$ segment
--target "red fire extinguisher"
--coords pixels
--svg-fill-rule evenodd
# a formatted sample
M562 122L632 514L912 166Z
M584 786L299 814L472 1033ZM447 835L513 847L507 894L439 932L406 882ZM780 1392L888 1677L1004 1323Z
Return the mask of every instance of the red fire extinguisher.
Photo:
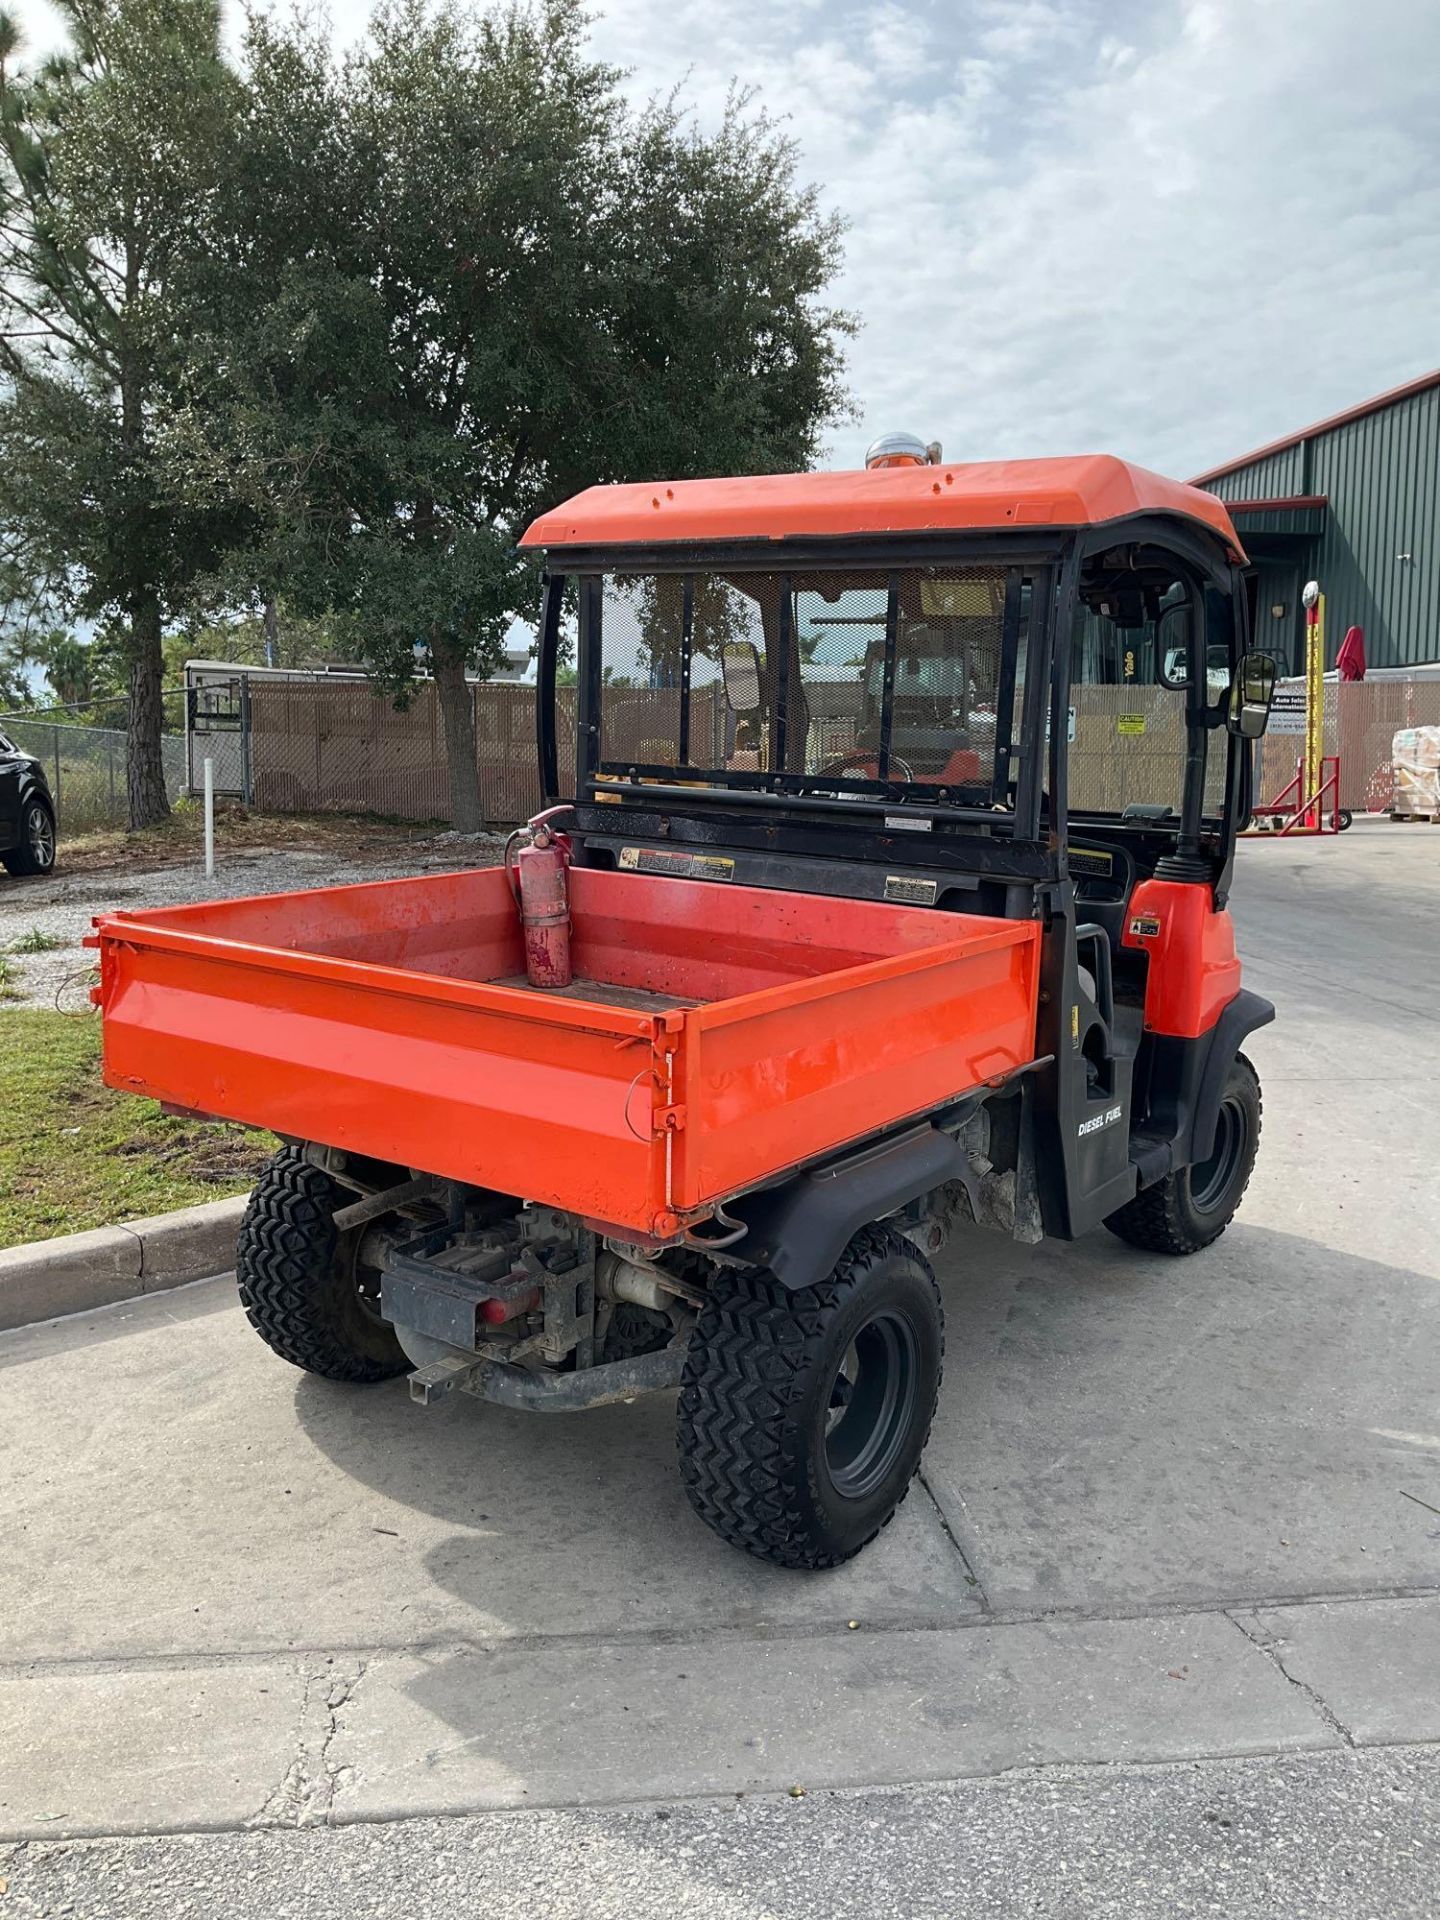
M510 836L505 848L505 864L522 922L527 979L536 988L562 988L571 984L570 932L571 928L567 872L569 845L567 837L554 832L548 822L571 809L562 805L540 813ZM512 860L511 848L528 833L529 837Z

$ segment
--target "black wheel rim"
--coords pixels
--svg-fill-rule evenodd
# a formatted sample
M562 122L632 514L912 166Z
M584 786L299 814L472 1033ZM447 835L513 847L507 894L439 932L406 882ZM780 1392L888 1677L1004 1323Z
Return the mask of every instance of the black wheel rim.
M38 867L47 868L53 863L55 844L54 830L48 814L44 808L37 805L30 809L27 825L27 835L31 856Z
M826 1468L833 1487L843 1498L863 1499L884 1483L905 1447L914 1418L918 1378L918 1350L915 1331L904 1315L888 1311L877 1314L859 1329L835 1375L828 1400L824 1444Z
M1246 1122L1243 1110L1237 1102L1227 1101L1222 1104L1218 1115L1213 1149L1208 1159L1193 1166L1191 1174L1191 1198L1196 1210L1203 1212L1212 1211L1223 1202L1240 1161L1245 1141Z

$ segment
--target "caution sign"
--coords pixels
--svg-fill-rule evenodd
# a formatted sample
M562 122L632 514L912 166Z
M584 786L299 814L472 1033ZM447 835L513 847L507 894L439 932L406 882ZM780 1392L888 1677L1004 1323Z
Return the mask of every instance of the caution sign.
M630 846L622 849L619 860L620 869L627 871L718 881L731 881L734 875L734 860L727 857L688 853Z
M1117 717L1117 732L1123 736L1142 736L1146 730L1146 716L1139 714L1122 714Z

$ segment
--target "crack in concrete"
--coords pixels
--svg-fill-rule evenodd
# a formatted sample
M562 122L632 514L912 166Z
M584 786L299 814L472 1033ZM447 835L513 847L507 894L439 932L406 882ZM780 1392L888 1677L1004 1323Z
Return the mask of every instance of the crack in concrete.
M1359 1742L1321 1693L1311 1684L1290 1671L1286 1665L1281 1650L1286 1643L1282 1638L1265 1634L1254 1614L1249 1616L1251 1625L1240 1615L1227 1609L1223 1612L1251 1646L1260 1652L1288 1684L1300 1691L1312 1705L1320 1718L1349 1749L1358 1749Z
M943 1500L922 1467L917 1472L917 1480L932 1504L943 1532L957 1554L965 1571L966 1580L980 1606L988 1615L991 1611L991 1605L980 1574L973 1546L967 1551L966 1540L973 1541L975 1531L958 1491L947 1490Z
M341 1714L368 1668L368 1658L361 1658L349 1668L337 1670L331 1658L322 1666L309 1662L304 1666L301 1699L293 1740L293 1752L279 1781L255 1813L244 1821L246 1827L302 1827L328 1823L337 1792L354 1778L354 1769L334 1764L330 1750L341 1728Z
M306 1730L316 1672L308 1662L302 1670L302 1692L293 1737L294 1752L279 1781L254 1813L243 1822L247 1828L298 1825L298 1813L303 1787Z
M355 1769L347 1765L336 1764L330 1751L341 1730L341 1713L352 1699L368 1668L369 1660L362 1658L356 1662L351 1672L333 1673L325 1702L325 1723L318 1751L318 1773L298 1824L310 1825L328 1822L338 1793L355 1779Z

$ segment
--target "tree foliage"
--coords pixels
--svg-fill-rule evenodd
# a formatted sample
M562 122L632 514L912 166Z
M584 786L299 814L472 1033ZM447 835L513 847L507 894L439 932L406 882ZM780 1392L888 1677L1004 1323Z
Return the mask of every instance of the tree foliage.
M132 825L148 824L168 810L160 754L161 639L164 623L193 606L205 580L243 532L246 514L212 468L211 439L193 419L204 403L181 284L202 240L202 213L217 188L240 97L239 81L221 60L216 0L56 0L70 37L68 51L32 67L22 63L14 22L0 20L0 322L0 515L12 565L75 615L118 621L123 629L130 698L129 808Z
M825 302L841 232L798 179L790 141L743 96L734 97L719 129L703 133L672 99L637 113L626 103L619 72L590 58L579 0L549 0L478 18L449 5L399 0L376 13L366 45L341 62L307 25L252 21L245 50L250 89L241 188L220 204L213 258L228 264L217 303L261 489L275 511L264 563L297 605L348 611L364 659L397 690L427 661L442 697L456 825L480 824L474 733L465 669L494 667L512 623L533 611L538 583L515 543L533 514L597 480L801 467L816 453L819 430L842 407L841 346L849 321Z
M841 359L849 322L825 294L839 260L840 228L799 178L790 140L741 92L706 130L673 97L636 110L617 71L592 58L581 0L525 0L481 14L446 0L384 0L359 48L341 57L307 14L250 16L238 70L221 58L217 0L58 0L71 40L63 58L22 64L13 27L0 24L0 558L48 604L121 638L130 695L132 822L163 812L158 707L164 656L210 607L223 607L236 647L275 645L279 602L295 627L364 662L398 696L426 665L440 689L456 825L481 824L469 671L493 668L509 631L537 605L538 580L516 541L533 515L595 481L803 467L844 402ZM76 686L85 662L67 657L55 673Z

